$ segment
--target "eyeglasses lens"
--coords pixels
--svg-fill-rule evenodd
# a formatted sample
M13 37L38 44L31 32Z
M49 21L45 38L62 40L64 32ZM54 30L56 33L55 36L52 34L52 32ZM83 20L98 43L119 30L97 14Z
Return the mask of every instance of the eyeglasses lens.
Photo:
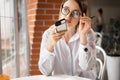
M80 12L77 10L73 10L75 11L72 11L70 15L75 18L78 18L80 16ZM67 16L70 12L69 8L67 7L63 7L61 12L62 12L63 15Z

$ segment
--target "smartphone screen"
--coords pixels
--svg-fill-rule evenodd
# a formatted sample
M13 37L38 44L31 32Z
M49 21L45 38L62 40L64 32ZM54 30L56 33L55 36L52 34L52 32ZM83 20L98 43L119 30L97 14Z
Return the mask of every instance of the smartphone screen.
M58 32L62 31L67 30L66 21L65 19L62 19L56 22L55 23L56 28L57 26L56 31Z

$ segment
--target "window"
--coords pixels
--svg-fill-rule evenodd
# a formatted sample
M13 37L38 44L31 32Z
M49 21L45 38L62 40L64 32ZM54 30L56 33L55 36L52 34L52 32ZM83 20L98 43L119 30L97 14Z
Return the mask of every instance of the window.
M26 11L25 0L0 0L0 31L0 61L0 73L6 74L10 76L12 78L18 77L20 76L24 76L28 75L29 65L29 53L28 36L27 32L26 17Z

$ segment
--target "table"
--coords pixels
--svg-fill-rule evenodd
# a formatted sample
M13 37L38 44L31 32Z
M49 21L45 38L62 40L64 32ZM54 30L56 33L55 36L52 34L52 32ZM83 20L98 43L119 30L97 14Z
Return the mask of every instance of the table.
M38 75L34 75L36 76L31 76L23 77L12 79L10 80L92 80L90 79L89 79L81 77L76 76L62 75L56 75L52 76Z

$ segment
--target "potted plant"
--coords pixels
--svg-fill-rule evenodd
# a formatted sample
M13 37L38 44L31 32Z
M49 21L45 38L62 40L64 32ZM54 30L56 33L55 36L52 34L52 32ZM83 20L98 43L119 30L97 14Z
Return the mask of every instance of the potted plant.
M103 36L102 45L102 46L105 50L107 54L107 65L108 79L111 80L120 80L120 17L116 17L118 18L111 18L109 21L107 29L104 34Z

